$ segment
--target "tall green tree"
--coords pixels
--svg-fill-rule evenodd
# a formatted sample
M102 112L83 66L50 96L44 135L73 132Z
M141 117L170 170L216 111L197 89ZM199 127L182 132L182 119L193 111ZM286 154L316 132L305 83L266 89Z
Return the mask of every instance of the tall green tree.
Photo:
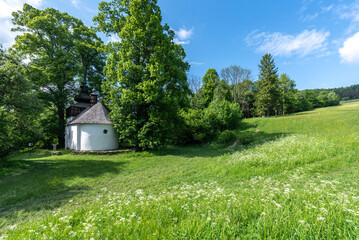
M318 94L317 92L313 90L308 89L306 90L300 91L302 92L304 97L310 102L313 108L322 107L322 104L318 99L319 92Z
M215 88L219 85L220 81L219 75L215 69L208 69L204 76L203 77L202 82L202 86L199 91L198 98L199 98L198 103L198 107L200 108L204 108L208 107L210 103L213 99Z
M241 106L242 115L247 118L253 116L253 106L255 99L255 94L254 89L255 91L255 83L248 79L244 79L238 84L237 88L240 95L239 102L240 108Z
M0 159L2 159L12 152L28 146L28 143L33 143L41 137L40 127L38 125L37 117L40 113L42 104L39 100L36 88L29 80L26 73L26 68L22 62L22 59L13 51L5 52L0 45Z
M82 81L88 81L93 75L100 81L98 72L102 71L103 64L101 61L101 54L100 50L101 41L93 30L85 26L82 21L52 8L41 10L35 8L25 3L22 10L13 13L13 22L17 27L12 31L19 31L24 33L16 37L15 49L24 56L27 56L30 60L28 73L31 78L42 90L41 95L45 99L49 106L55 106L57 118L57 136L60 146L64 146L65 108L68 103L75 84L75 79Z
M260 64L258 65L260 71L259 75L259 79L256 84L257 84L256 100L254 104L255 106L257 116L267 116L275 114L278 114L279 107L280 91L278 84L278 73L277 75L278 70L275 65L274 60L271 54L265 54L262 58Z
M293 104L294 100L294 96L297 91L295 88L295 83L286 73L280 75L279 81L280 97L280 110L282 115L289 113L294 111Z
M186 72L189 68L189 64L184 61L185 53L182 47L173 42L175 33L167 24L161 25L162 19L161 12L156 0L116 0L109 2L102 2L99 7L100 13L94 19L99 29L109 35L117 35L122 41L110 45L105 70L107 80L103 84L103 91L105 95L105 100L111 110L111 117L122 141L126 141L140 149L155 148L169 143L174 137L179 119L179 111L182 106L188 106L188 98L190 91L188 86Z
M221 71L221 75L222 79L226 81L231 87L233 100L238 104L241 104L242 100L242 94L240 84L242 81L246 79L250 79L251 75L251 70L242 67L238 65L232 65L230 66L222 69Z

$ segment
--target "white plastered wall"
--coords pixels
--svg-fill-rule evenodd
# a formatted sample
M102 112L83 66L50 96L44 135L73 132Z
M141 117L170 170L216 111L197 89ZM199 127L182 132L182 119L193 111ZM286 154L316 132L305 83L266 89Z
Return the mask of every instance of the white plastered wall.
M71 125L66 127L65 140L65 148L75 150L113 150L119 147L118 137L113 126L104 124L78 124L76 125ZM107 130L107 133L104 133L104 130Z
M80 132L80 126L78 125L70 125L65 128L65 149L68 149L79 150L80 146L80 136L79 138Z

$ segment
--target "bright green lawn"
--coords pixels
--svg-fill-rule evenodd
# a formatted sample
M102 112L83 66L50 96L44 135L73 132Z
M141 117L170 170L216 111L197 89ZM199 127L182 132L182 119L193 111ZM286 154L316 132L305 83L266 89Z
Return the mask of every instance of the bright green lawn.
M170 147L165 150L156 152L126 153L110 156L84 155L72 155L67 152L61 156L48 156L43 152L19 154L11 159L18 168L0 174L0 239L46 239L50 237L57 239L115 239L236 239L261 239L265 238L280 239L354 239L359 237L359 112L359 100L334 107L323 108L282 117L248 119L243 121L237 132L239 140L243 135L253 136L254 141L248 145L224 146L209 145L198 147Z

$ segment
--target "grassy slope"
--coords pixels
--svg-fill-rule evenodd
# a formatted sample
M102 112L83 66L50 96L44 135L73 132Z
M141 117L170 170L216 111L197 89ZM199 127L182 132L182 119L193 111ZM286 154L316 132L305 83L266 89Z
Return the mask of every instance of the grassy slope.
M253 133L254 141L251 145L222 148L211 145L199 147L172 147L159 152L127 153L112 156L78 155L47 156L43 153L15 155L12 160L20 166L20 170L13 171L0 177L0 233L13 238L54 236L63 237L108 238L118 237L135 238L208 238L231 238L239 236L245 238L354 238L359 236L356 226L359 222L358 196L359 150L359 102L351 102L335 107L324 108L283 117L246 119L238 131L239 137L245 132ZM84 225L89 223L89 213L95 213L90 226ZM95 216L107 216L94 223ZM112 194L127 193L113 198ZM141 188L143 192L135 192Z

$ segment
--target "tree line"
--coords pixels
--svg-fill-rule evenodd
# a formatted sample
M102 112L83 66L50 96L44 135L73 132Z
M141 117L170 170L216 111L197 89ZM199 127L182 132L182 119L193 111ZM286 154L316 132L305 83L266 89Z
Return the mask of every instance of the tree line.
M109 108L112 121L119 136L120 143L132 146L139 150L158 148L170 144L183 144L208 142L218 137L223 131L230 137L229 131L236 128L241 118L245 117L281 115L339 103L339 97L333 92L324 91L318 92L310 90L298 91L295 87L295 82L286 74L279 75L271 54L264 55L259 65L260 72L258 81L253 81L250 70L234 65L222 70L220 76L215 69L209 69L199 84L199 78L188 78L187 73L190 66L185 60L186 55L182 46L174 43L175 32L166 24L162 24L161 12L156 0L114 0L109 2L100 2L98 15L94 17L95 27L88 27L80 20L52 8L41 10L25 4L22 10L13 13L14 31L24 33L16 37L14 45L6 51L0 47L0 157L4 157L13 151L27 147L30 142L37 147L49 147L53 142L64 146L65 108L71 104L80 83L84 82L88 87L97 90L102 97L103 104ZM97 32L102 32L108 36L118 36L122 41L105 44L98 36Z
M277 67L271 54L265 54L262 58L259 66L259 74L257 82L252 80L251 71L238 65L232 65L221 70L220 76L215 69L209 69L203 77L201 84L198 77L189 77L189 83L192 90L191 103L191 109L183 114L186 124L187 133L186 140L191 143L195 142L200 143L212 140L220 135L225 130L233 129L237 127L238 119L243 118L286 115L292 113L310 110L314 108L338 105L340 101L340 96L333 91L321 90L322 91L309 90L299 91L296 87L295 81L291 79L288 75L284 73L279 76ZM226 134L231 137L227 130Z
M346 87L335 88L323 89L312 89L316 92L319 93L323 91L332 91L339 95L340 99L340 100L345 101L353 99L359 99L359 84L355 84L357 85L353 85Z

